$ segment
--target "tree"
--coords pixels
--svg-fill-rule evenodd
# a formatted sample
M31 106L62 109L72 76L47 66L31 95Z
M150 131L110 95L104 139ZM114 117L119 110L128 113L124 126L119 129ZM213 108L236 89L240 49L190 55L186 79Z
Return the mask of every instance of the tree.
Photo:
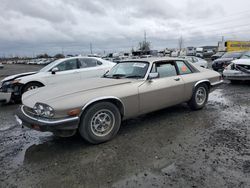
M46 53L44 54L37 55L37 58L49 58L49 55Z
M150 46L151 46L150 42L144 41L143 42L139 42L139 50L144 51L150 51Z
M64 58L66 57L64 55L59 53L60 54L57 54L53 57L57 59Z

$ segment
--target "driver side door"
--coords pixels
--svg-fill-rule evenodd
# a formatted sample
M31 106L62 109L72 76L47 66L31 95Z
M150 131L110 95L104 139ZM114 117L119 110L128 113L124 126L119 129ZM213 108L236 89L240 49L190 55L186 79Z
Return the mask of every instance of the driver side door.
M143 83L139 88L139 93L140 111L141 113L145 113L157 110L164 108L181 103L184 99L184 82L183 80L178 74L176 65L174 61L158 61L160 62L155 62L151 71L152 72L158 72L159 74L159 78L154 79L150 81L148 80Z

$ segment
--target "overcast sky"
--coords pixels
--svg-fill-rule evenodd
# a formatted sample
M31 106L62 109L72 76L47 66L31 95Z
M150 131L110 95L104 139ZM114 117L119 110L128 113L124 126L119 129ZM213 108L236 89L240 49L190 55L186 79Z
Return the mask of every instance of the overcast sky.
M153 49L162 49L168 47L172 48L177 47L178 39L181 35L183 37L185 46L217 45L217 41L224 35L226 39L240 40L241 39L250 40L250 23L249 19L250 13L249 9L250 5L250 0L244 0L231 1L225 0L122 0L55 0L0 0L0 56L13 54L14 55L29 55L43 53L53 54L64 51L64 53L69 54L89 53L89 44L92 43L94 52L109 52L130 51L132 47L137 48L138 42L143 40L144 30L147 34L147 39L151 42Z

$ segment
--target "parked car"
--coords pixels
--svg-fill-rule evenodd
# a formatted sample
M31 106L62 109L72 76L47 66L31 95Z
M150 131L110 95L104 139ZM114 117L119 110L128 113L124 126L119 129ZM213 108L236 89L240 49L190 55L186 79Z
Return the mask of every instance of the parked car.
M122 62L114 66L111 70L102 77L89 79L84 82L80 81L56 86L48 86L24 93L22 99L23 105L18 109L16 118L20 125L24 125L30 128L40 131L49 131L58 136L71 136L75 134L77 130L84 139L91 143L96 144L107 141L113 138L117 133L123 120L143 114L169 107L180 103L187 102L191 109L198 110L204 107L208 99L209 92L223 82L220 74L214 71L194 66L187 61L179 58L149 58L151 59L130 60Z
M211 58L212 55L214 55L214 51L211 49L204 49L203 56L203 58Z
M229 52L225 53L222 57L216 60L212 63L212 66L213 70L217 71L221 71L222 72L226 66L228 66L231 62L232 61L236 59L249 59L250 57L250 51L242 51L240 52Z
M102 75L113 67L116 64L99 58L91 57L82 57L78 56L80 57L75 57L56 60L43 68L37 72L32 72L24 73L7 77L1 81L0 94L0 101L10 102L8 101L13 100L16 102L20 101L22 94L29 90L36 89L43 86L50 85L55 85L61 83L70 82L74 82L78 80L85 79L90 77L94 77Z
M179 57L187 60L196 65L204 68L208 68L208 62L205 60L198 57L192 56L181 56Z
M0 65L0 69L4 68L4 66L1 62Z
M211 60L213 61L217 59L222 57L225 53L226 52L217 52L217 53L211 56Z
M223 76L227 79L231 81L233 83L238 83L236 82L241 81L250 80L250 59L240 59L236 60L233 60L231 64L227 66L223 72Z

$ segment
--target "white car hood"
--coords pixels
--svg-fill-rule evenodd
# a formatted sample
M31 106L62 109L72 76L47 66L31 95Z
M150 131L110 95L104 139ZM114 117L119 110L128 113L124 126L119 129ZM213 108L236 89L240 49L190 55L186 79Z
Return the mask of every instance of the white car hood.
M234 64L239 65L250 65L250 59L240 59L232 61Z
M26 76L28 76L36 73L38 72L26 72L28 73L23 73L9 76L3 79L2 82L10 80L12 80Z

